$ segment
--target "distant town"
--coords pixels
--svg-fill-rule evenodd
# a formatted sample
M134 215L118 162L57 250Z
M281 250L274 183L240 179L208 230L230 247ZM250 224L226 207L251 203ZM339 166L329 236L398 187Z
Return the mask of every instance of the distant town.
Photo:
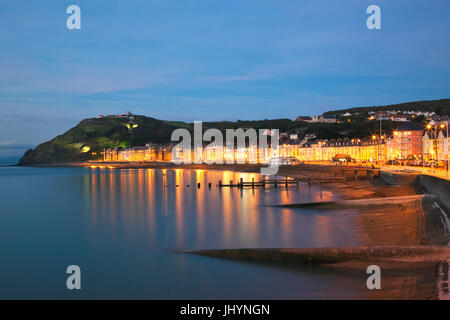
M273 151L269 145L268 150L257 150L257 163L268 163L275 158L282 164L289 164L305 162L333 162L387 164L395 164L441 168L448 168L449 155L448 148L448 116L440 116L434 112L424 111L369 111L367 120L380 122L380 128L370 136L348 139L318 139L315 134L307 134L300 138L297 133L281 132L279 136L279 145ZM174 143L161 144L149 143L144 146L129 148L105 148L103 152L103 161L107 162L126 161L171 161L174 154L185 163L193 162L195 150L178 148ZM203 162L227 163L231 161L238 163L250 163L250 155L257 146L247 146L230 150L225 147L219 152L208 152L203 148L201 157ZM359 114L346 112L336 116L324 115L310 117L302 116L297 117L296 121L327 124L351 122L353 117ZM383 130L382 121L391 121L401 123L395 131ZM134 118L130 112L123 115L117 115L112 117L127 117L130 121L127 127L132 131ZM427 125L421 125L413 120L421 118ZM265 135L271 135L270 130L266 130Z
M428 120L432 121L439 121L443 119L434 112L422 111L407 111L393 110L391 111L369 111L368 114L369 114L368 119L371 120L387 120L399 122L404 122L415 119L417 117L423 117ZM355 112L356 113L345 112L337 116L333 115L328 115L324 114L310 117L311 116L298 116L295 121L303 121L311 123L340 123L343 121L347 121L353 116L357 116L361 113Z
M449 108L450 100L438 100L411 102L388 106L360 107L326 112L320 115L308 116L299 115L294 120L286 118L278 119L203 122L203 130L217 129L224 135L227 129L255 130L273 141L274 129L278 129L278 145L272 145L270 140L266 146L250 144L249 140L242 146L228 144L220 150L211 151L207 146L212 142L208 140L202 142L201 150L194 150L194 146L180 148L179 140L171 141L172 133L179 128L185 129L193 134L195 124L181 121L161 120L128 112L122 114L102 115L82 120L79 124L65 133L39 145L36 149L27 151L20 161L20 165L92 161L121 162L167 161L189 163L198 162L199 158L204 163L253 163L266 164L272 161L277 161L282 164L321 162L339 162L344 164L397 165L448 169L449 156L448 147Z

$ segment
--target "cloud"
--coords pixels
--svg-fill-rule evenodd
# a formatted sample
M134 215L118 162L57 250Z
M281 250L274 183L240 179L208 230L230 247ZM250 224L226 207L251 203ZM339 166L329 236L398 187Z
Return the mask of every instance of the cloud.
M0 141L0 148L7 148L13 146L14 146L14 144L18 141L16 140L8 140L6 141Z
M132 66L111 66L107 64L99 65L91 65L88 63L76 63L69 61L63 63L59 62L50 63L42 62L38 63L27 61L20 61L8 59L4 59L0 64L1 73L0 74L0 90L4 93L32 93L47 92L55 94L69 94L73 95L102 93L143 88L144 87L166 85L178 80L186 71L182 68L168 67L160 66L156 67L140 66L136 65Z
M435 0L432 6L417 0L382 1L383 31L370 33L365 26L365 4L358 0L334 2L327 0L289 1L270 1L226 3L222 1L129 1L112 5L104 0L92 1L80 0L83 19L81 32L68 31L65 27L64 9L57 0L44 4L40 1L27 1L27 7L10 0L0 11L0 135L6 145L15 139L32 143L48 140L72 127L82 119L100 114L122 113L128 110L160 118L197 120L201 118L210 120L283 117L322 112L335 106L383 104L401 100L416 100L447 97L450 68L448 33L442 31L449 29L449 0Z

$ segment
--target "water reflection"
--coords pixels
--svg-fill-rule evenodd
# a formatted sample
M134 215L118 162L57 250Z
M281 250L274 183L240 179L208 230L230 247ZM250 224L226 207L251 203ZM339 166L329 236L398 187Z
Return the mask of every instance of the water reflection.
M88 214L94 237L104 235L109 229L121 231L121 236L128 238L143 238L152 247L192 248L312 246L335 245L340 242L352 242L351 236L343 240L337 230L333 216L302 212L270 206L277 204L311 201L328 201L333 199L333 193L306 185L300 184L299 188L241 188L218 187L220 180L225 184L232 182L260 180L259 174L224 171L149 169L121 169L115 170L101 169L93 169L90 175L90 186L84 186L91 194L85 201L91 205Z
M112 169L106 168L9 168L0 173L0 198L2 205L0 232L3 259L0 277L0 298L74 298L73 293L66 289L64 276L67 265L76 264L82 267L85 286L78 297L82 298L191 299L259 299L320 297L326 289L342 298L342 278L308 270L288 270L176 253L166 249L341 246L358 244L349 220L340 211L291 210L270 205L328 199L333 196L317 187L300 184L299 188L256 189L218 188L218 182L260 179L257 174L214 171L133 169Z

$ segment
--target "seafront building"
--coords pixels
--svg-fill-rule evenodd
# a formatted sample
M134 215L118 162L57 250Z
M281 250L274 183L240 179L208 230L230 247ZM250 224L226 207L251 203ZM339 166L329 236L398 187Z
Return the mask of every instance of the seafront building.
M171 161L172 145L151 144L147 144L143 147L125 148L121 149L117 148L109 148L104 150L103 155L104 161L111 162L146 161Z
M422 138L422 148L423 156L426 161L435 161L440 162L449 160L449 142L448 131L444 130L441 130L437 132L429 131L425 132Z
M422 157L423 145L422 139L423 137L423 129L419 127L411 122L405 122L393 133L393 137L387 141L387 160L408 159L419 159Z
M409 122L405 122L389 137L373 135L370 140L354 139L350 140L334 141L311 139L304 139L300 141L283 143L273 150L270 146L263 149L253 146L232 149L225 147L211 149L203 147L195 149L185 149L179 148L172 144L163 145L159 144L148 144L144 147L104 149L103 160L109 162L175 161L186 163L269 163L273 158L288 159L287 163L296 163L295 158L299 162L315 162L348 161L360 163L385 163L395 161L412 163L417 165L431 162L435 165L446 165L449 159L449 139L446 125L425 130Z
M304 146L287 144L279 145L277 149L273 150L269 147L262 149L255 147L250 147L230 149L225 147L218 149L210 149L202 148L196 151L192 149L179 149L174 151L175 158L172 160L172 152L173 146L166 146L166 147L150 145L144 147L140 147L121 149L104 149L104 161L111 162L133 162L156 161L166 161L179 160L185 163L192 163L196 160L203 163L268 163L270 159L275 157L282 158L295 158L302 162L332 161L346 158L351 159L356 162L376 162L383 161L386 157L386 143L381 143L349 142L351 143L333 144L327 144L323 143Z
M348 143L324 144L313 145L299 148L296 153L300 162L320 162L339 161L351 159L353 161L361 163L370 162L377 163L386 160L386 144L383 142L375 143L377 142L367 142L356 141ZM279 154L284 155L282 151Z

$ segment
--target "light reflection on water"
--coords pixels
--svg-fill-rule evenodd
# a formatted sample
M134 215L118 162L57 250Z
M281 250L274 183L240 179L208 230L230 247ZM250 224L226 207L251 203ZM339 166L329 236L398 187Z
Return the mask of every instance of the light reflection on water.
M329 201L334 197L330 192L306 185L301 185L297 188L240 188L218 187L220 179L224 184L230 181L239 182L242 177L244 181L259 180L258 174L221 171L189 170L122 169L97 171L90 175L90 180L85 180L85 189L91 189L91 206L86 212L94 235L119 228L130 236L137 230L145 230L153 246L159 247L191 249L198 248L280 247L288 245L295 246L331 246L344 241L333 226L333 218L328 215L294 212L290 209L273 207L272 205L309 201ZM173 233L173 237L156 238L157 230L166 229ZM307 238L301 234L308 234Z
M357 238L349 231L351 222L337 212L286 209L272 206L276 204L332 200L333 194L302 183L298 188L260 189L217 188L220 179L226 185L232 180L238 182L241 177L246 181L259 180L258 174L223 171L138 169L30 168L2 168L0 172L0 198L3 208L0 218L0 238L3 262L0 268L0 298L223 298L305 298L324 297L324 291L340 288L342 280L316 270L287 270L265 266L202 257L174 252L170 249L345 246L357 244ZM71 264L78 264L82 268L84 288L77 295L65 289L65 268ZM342 298L353 295L351 290L339 293L336 297Z

